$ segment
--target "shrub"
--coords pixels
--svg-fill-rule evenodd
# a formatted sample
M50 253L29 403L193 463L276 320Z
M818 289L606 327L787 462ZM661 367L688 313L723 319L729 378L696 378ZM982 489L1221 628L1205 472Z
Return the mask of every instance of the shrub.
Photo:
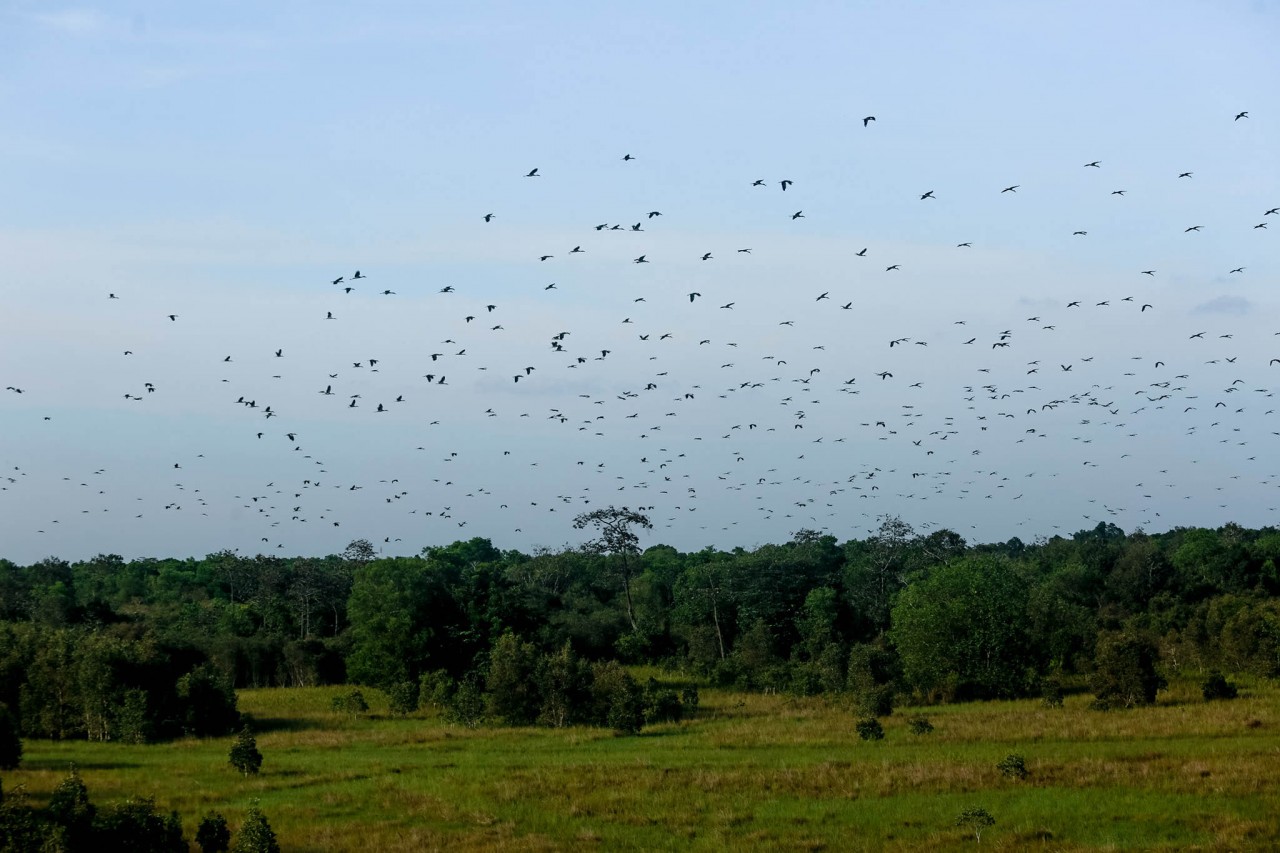
M567 641L558 653L544 654L539 658L536 669L536 678L540 700L537 723L559 728L569 725L582 719L589 704L591 673L589 665L579 659L572 650Z
M393 715L400 716L408 715L417 709L419 698L419 684L413 681L403 681L392 685L387 691L387 695L390 711Z
M203 853L227 853L230 847L231 835L226 819L219 813L210 812L201 819L195 835L195 840Z
M39 851L47 849L54 849L55 845L46 825L40 821L35 810L28 805L25 790L20 787L5 800L2 786L0 786L0 851Z
M229 753L229 763L244 775L257 774L260 770L264 758L256 746L256 741L247 725L239 734Z
M332 710L339 713L344 713L354 716L369 712L369 707L362 692L356 688L346 693L335 696L331 702Z
M523 642L509 631L496 640L490 650L489 665L485 684L489 715L499 719L508 726L531 725L538 716L540 705L535 676L538 660L537 649L530 643Z
M89 849L92 845L92 827L97 808L90 802L87 788L73 766L70 774L57 785L51 794L46 813L53 823L61 829L63 847L68 850Z
M150 798L128 800L124 803L106 808L100 812L94 827L94 850L104 853L187 853L189 848L183 836L180 818L175 811L166 816L156 813L154 801Z
M692 684L685 687L681 694L681 702L686 716L692 716L697 710L700 700L699 692L697 686Z
M995 765L1001 774L1007 778L1022 780L1026 778L1030 774L1026 766L1024 757L1018 754L1010 754Z
M644 693L628 672L615 661L606 661L592 666L593 677L591 689L591 723L612 727L618 734L637 734L644 725Z
M919 735L931 734L934 730L934 726L926 716L920 715L910 718L908 721L909 730L914 734Z
M884 737L884 731L880 722L875 717L868 717L857 722L856 727L857 732L860 738L865 741L882 740Z
M421 677L419 687L419 703L423 706L430 706L442 711L446 710L450 707L457 684L453 678L444 670L435 670L424 673Z
M858 713L864 716L889 716L892 712L895 692L893 685L897 671L897 660L893 653L877 645L869 644L859 644L850 649L846 687L853 695Z
M966 828L974 834L975 841L980 843L982 832L996 822L993 816L983 808L971 807L962 812L955 822L955 826Z
M249 809L230 853L280 853L281 849L268 821L255 803Z
M450 701L447 712L447 718L452 722L464 725L470 728L478 726L484 719L486 703L484 693L477 674L471 672L457 686Z
M646 723L667 722L679 722L683 715L683 707L675 691L661 686L655 679L650 678L644 691L644 719Z
M9 770L16 769L22 760L23 746L19 733L19 727L16 719L9 710L0 704L0 769Z
M180 678L177 683L177 694L180 701L183 729L185 734L197 736L224 736L235 730L241 721L237 708L237 698L230 681L211 665L204 663Z
M1221 700L1228 700L1237 698L1238 690L1235 684L1227 681L1220 671L1214 670L1202 684L1201 688L1203 697L1206 701Z
M1167 686L1167 681L1157 672L1158 650L1150 639L1126 632L1106 632L1099 638L1095 655L1095 669L1090 682L1099 703L1109 707L1130 707L1154 704L1157 692Z
M1040 689L1042 704L1047 708L1059 708L1063 707L1064 701L1064 694L1060 680L1055 677L1049 677L1041 680Z

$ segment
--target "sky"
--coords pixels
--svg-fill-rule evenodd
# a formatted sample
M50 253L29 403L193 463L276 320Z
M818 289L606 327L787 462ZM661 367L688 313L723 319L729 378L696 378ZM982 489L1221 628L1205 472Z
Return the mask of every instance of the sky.
M0 556L22 564L45 558L201 556L227 547L247 554L326 555L361 537L393 555L478 536L527 552L583 542L573 516L608 505L642 508L655 523L641 544L749 549L809 529L861 539L892 514L925 531L948 527L975 543L1065 535L1109 521L1125 530L1275 523L1280 502L1280 156L1280 5L1272 2L1050 3L217 3L72 4L0 1L0 387Z

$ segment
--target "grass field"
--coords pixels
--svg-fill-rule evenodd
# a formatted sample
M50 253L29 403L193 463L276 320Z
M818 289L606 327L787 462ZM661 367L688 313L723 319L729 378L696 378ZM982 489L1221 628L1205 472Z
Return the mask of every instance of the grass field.
M202 813L219 809L236 828L251 800L257 799L286 850L806 850L953 849L1044 850L1122 849L1211 850L1276 849L1280 833L1280 689L1268 683L1245 683L1236 701L1204 703L1195 684L1175 684L1153 709L1104 712L1088 710L1089 696L1069 696L1063 708L1049 709L1034 701L983 703L900 710L884 720L885 740L859 741L851 712L822 700L704 690L696 717L624 738L599 729L465 729L431 715L391 718L380 695L366 690L372 712L357 719L329 710L337 688L241 691L240 708L257 718L263 773L242 778L226 762L232 738L145 746L28 741L22 770L3 774L6 792L22 784L40 804L74 762L99 806L131 795L154 796L160 807L180 812L189 838ZM968 807L983 807L997 820L977 841L954 821ZM1024 755L1030 775L1023 781L1005 778L995 765L1010 752ZM905 721L916 712L926 713L936 728L930 735L912 735Z

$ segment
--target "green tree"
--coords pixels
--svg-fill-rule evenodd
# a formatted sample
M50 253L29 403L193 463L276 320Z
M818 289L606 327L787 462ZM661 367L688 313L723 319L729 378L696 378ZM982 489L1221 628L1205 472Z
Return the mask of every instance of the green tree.
M544 655L539 659L535 677L541 702L537 720L540 724L561 728L583 719L590 694L591 674L590 667L575 655L570 644L566 642L556 654Z
M241 730L229 753L229 763L245 776L259 773L264 758L257 747L256 740L247 724Z
M93 842L93 825L97 809L90 801L87 788L73 766L71 773L55 787L50 797L46 812L51 821L57 826L63 849L71 850L90 849Z
M231 853L280 853L281 848L267 818L255 803L248 810L245 820L237 834Z
M181 821L176 811L166 815L157 813L153 798L128 799L125 803L108 807L100 811L94 825L94 850L103 853L187 853L189 848L183 836Z
M1017 696L1027 691L1036 659L1024 626L1030 587L1010 562L986 556L966 558L934 569L928 578L912 584L902 592L893 610L893 626L889 635L900 656L905 680L912 688L926 695L949 695L954 698Z
M580 514L574 519L574 528L580 530L591 527L598 531L598 538L583 544L583 550L613 558L607 565L624 594L628 619L633 632L638 629L632 586L640 564L636 558L640 554L639 537L633 528L651 530L653 526L647 515L624 507L609 507Z
M1105 632L1099 637L1090 684L1096 696L1098 707L1131 707L1154 704L1158 692L1168 684L1158 671L1159 652L1154 642L1144 636L1131 632Z
M530 725L537 719L541 704L535 677L539 656L533 644L523 642L510 631L498 638L490 652L486 684L488 714L511 726Z
M417 558L393 558L364 562L356 571L348 604L351 650L347 660L348 675L353 682L384 688L417 677L429 656L434 632L429 616L433 600L442 592L424 560Z
M226 819L219 813L210 812L201 819L196 831L195 840L203 853L227 853L230 847L231 835Z
M195 736L223 736L233 731L240 721L240 715L237 709L237 697L229 681L215 668L208 664L201 664L179 679L176 686L176 690L180 705L184 733Z

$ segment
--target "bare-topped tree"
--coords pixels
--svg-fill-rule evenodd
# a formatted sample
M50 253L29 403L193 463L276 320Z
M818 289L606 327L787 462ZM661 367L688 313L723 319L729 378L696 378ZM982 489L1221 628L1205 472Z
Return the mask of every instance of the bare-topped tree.
M574 528L580 530L591 526L599 531L599 538L583 544L584 550L603 555L616 555L619 559L612 561L613 571L617 576L624 591L628 617L633 632L637 629L637 624L631 590L632 581L639 564L632 559L640 553L639 538L633 527L651 530L653 526L647 515L626 507L618 508L611 506L578 515L574 521Z

